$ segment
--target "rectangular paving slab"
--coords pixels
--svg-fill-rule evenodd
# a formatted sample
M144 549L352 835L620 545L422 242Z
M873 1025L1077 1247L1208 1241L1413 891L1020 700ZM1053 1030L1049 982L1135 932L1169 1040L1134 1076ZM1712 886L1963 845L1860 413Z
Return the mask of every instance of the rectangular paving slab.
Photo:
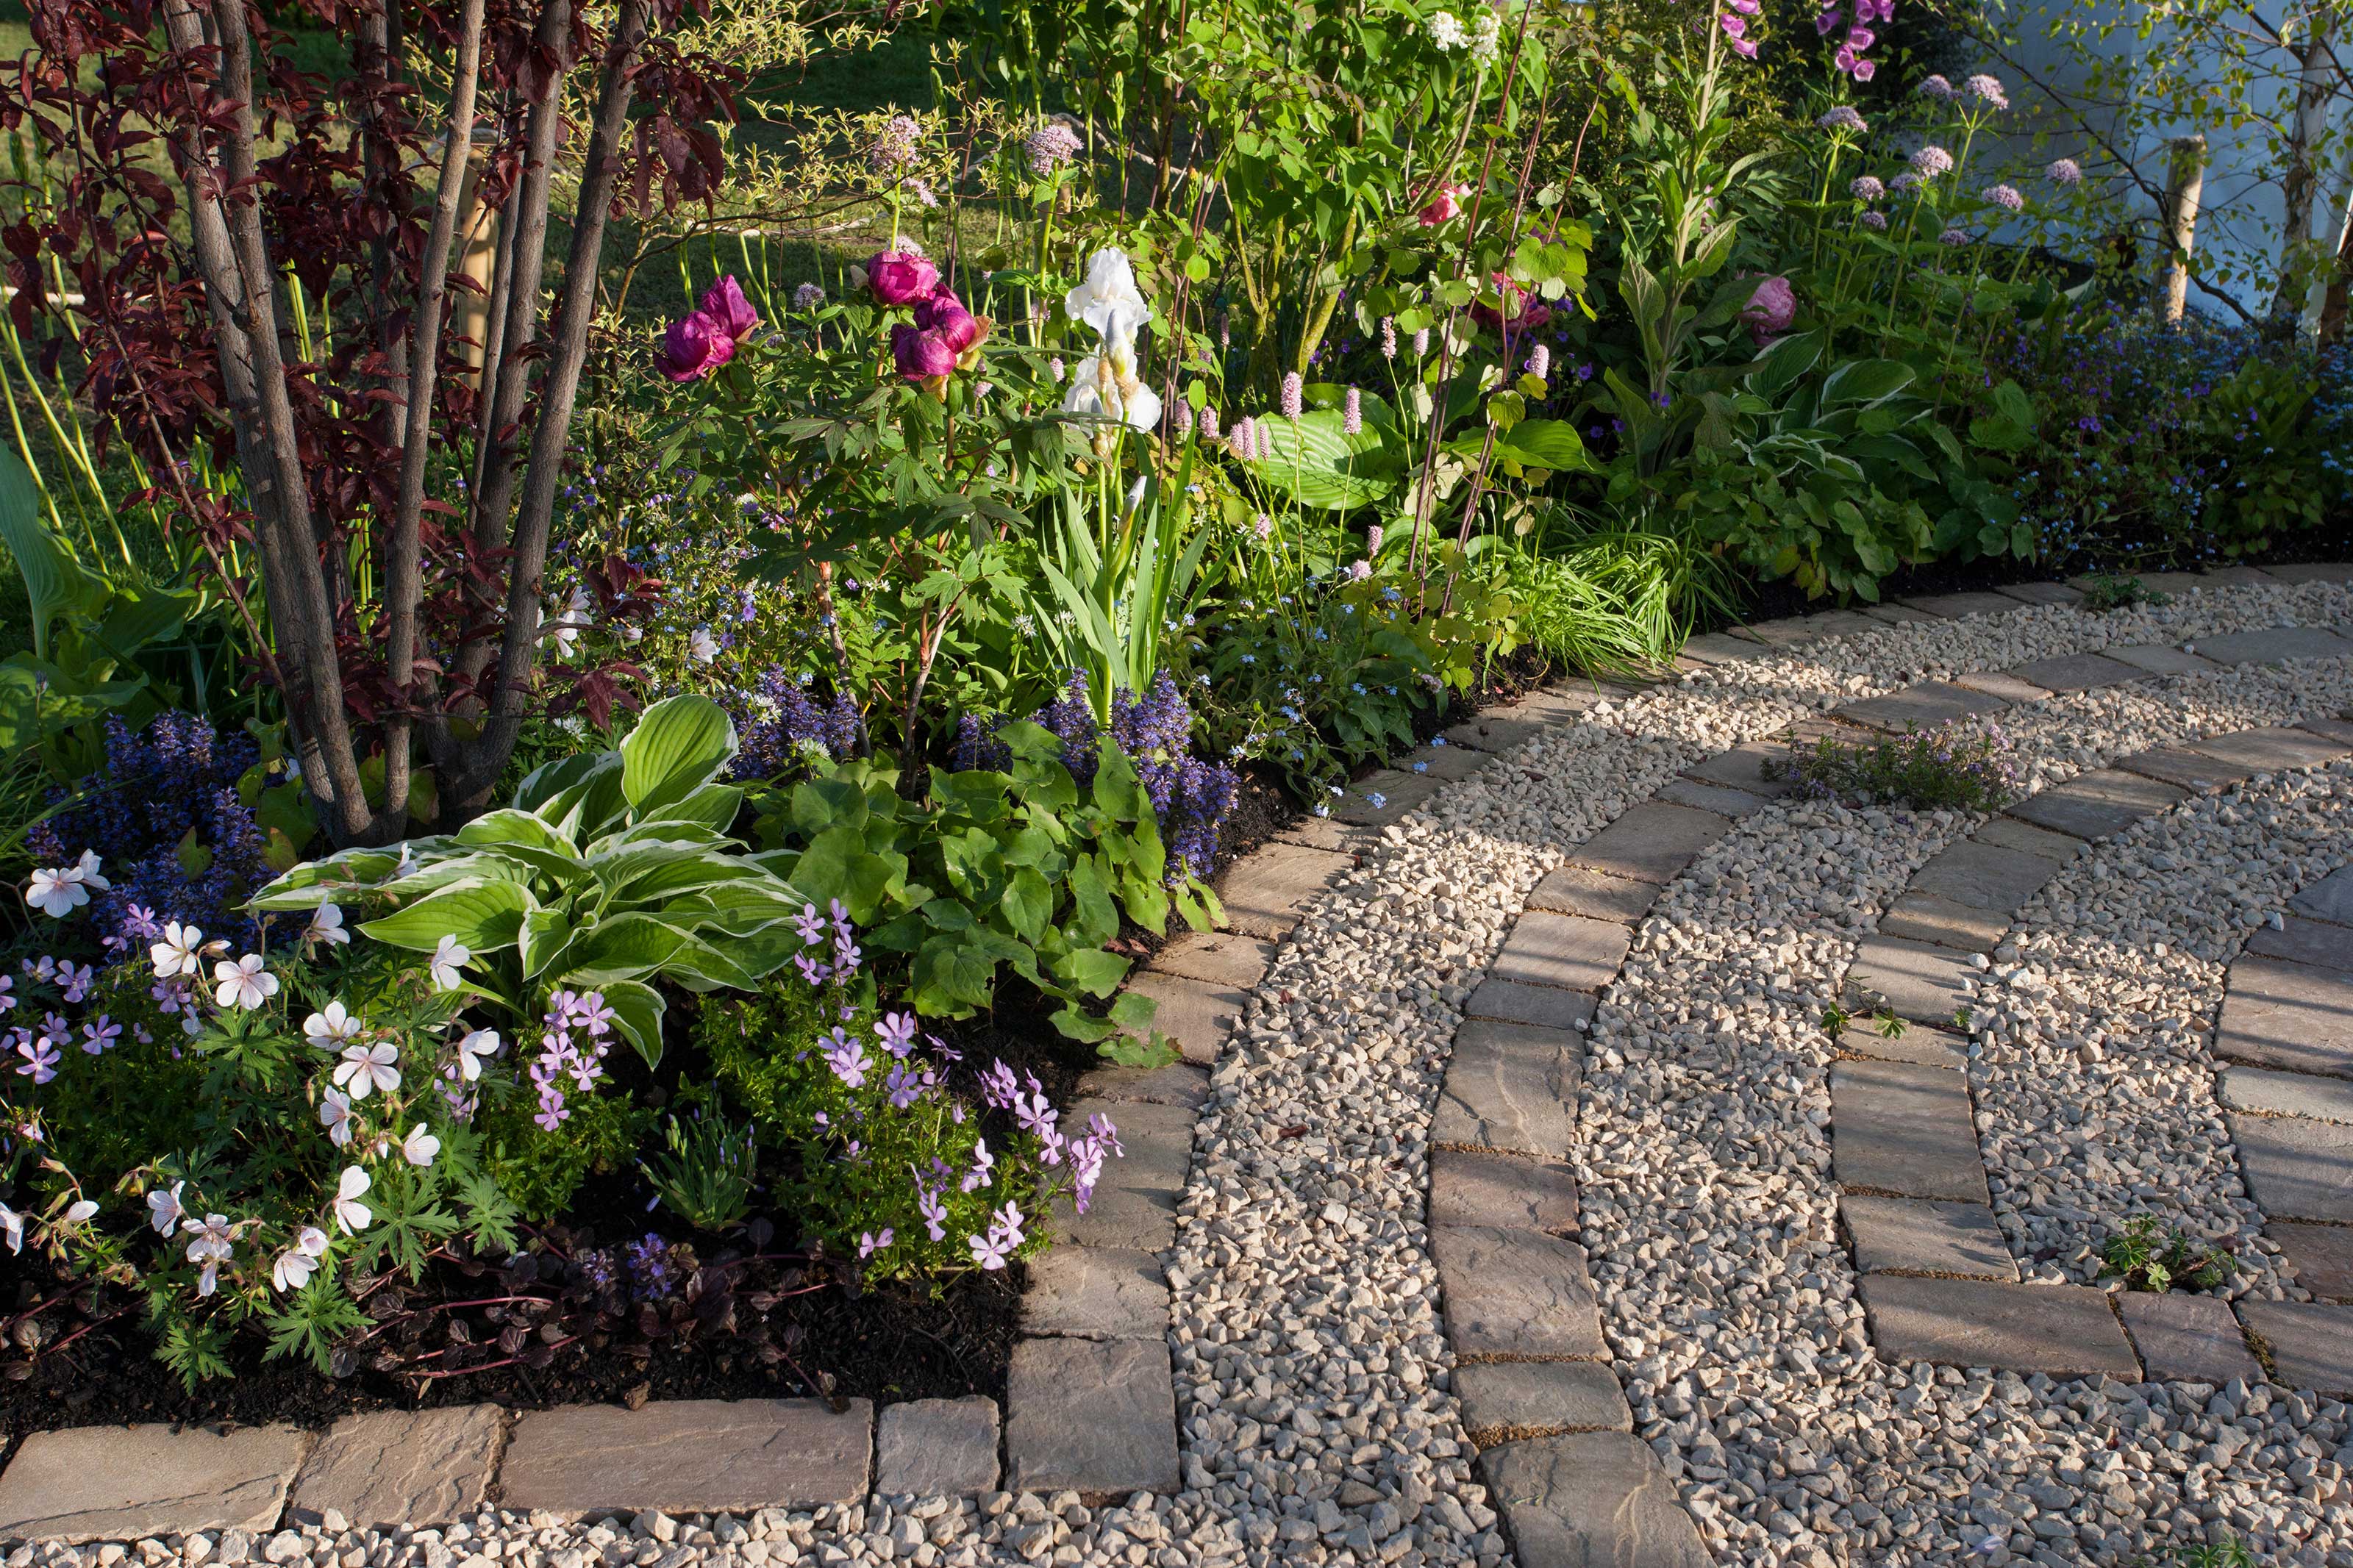
M2195 795L2212 795L2249 777L2260 770L2233 764L2185 747L2167 746L2154 748L2118 759L2114 765L2121 770L2180 786Z
M1566 1159L1574 1142L1576 1107L1583 1060L1579 1037L1567 1031L1471 1019L1460 1026L1430 1134L1433 1142L1521 1152L1556 1160Z
M1630 944L1630 929L1614 921L1532 909L1521 915L1491 964L1491 978L1597 993L1613 981Z
M1530 1438L1487 1450L1480 1456L1492 1502L1508 1527L1519 1568L1715 1568L1715 1563L1666 1469L1650 1447L1630 1433L1594 1432Z
M1794 786L1783 772L1791 758L1788 744L1767 741L1756 741L1715 753L1684 771L1683 777L1733 788L1747 794L1768 796L1784 795Z
M288 1426L217 1429L151 1425L74 1427L27 1436L0 1477L0 1539L54 1539L70 1542L117 1541L230 1529L261 1532L276 1527L291 1483L311 1446L311 1436Z
M634 1411L608 1405L572 1405L521 1415L501 1471L503 1506L517 1512L537 1510L575 1517L608 1510L711 1512L862 1502L869 1489L872 1447L873 1404L861 1397L838 1412L823 1399L681 1400L651 1402Z
M1128 1247L1149 1252L1163 1251L1173 1240L1176 1205L1189 1173L1195 1113L1190 1108L1146 1103L1117 1103L1082 1100L1070 1106L1063 1123L1073 1128L1083 1127L1093 1113L1101 1112L1115 1124L1125 1156L1106 1161L1086 1214L1075 1215L1067 1197L1056 1203L1052 1228L1056 1237L1083 1245Z
M2242 1173L2250 1195L2269 1217L2353 1225L2353 1126L2296 1118L2230 1114L2225 1118L2238 1150Z
M1417 749L1399 760L1399 767L1407 772L1429 776L1445 782L1461 782L1484 770L1493 760L1493 753L1484 753L1463 747L1435 742L1430 745Z
M1975 691L2000 698L2012 703L2039 703L2053 695L2045 689L2001 672L1982 671L1955 677L1953 684Z
M1026 1334L1093 1338L1164 1338L1168 1330L1170 1296L1162 1265L1156 1255L1135 1248L1058 1245L1028 1260L1029 1284L1020 1300L1021 1327Z
M2348 746L2304 729L2286 726L2268 726L2250 729L2192 742L2189 748L2232 765L2261 773L2319 766L2347 754Z
M1006 1485L1016 1491L1077 1490L1083 1499L1099 1499L1142 1490L1169 1496L1180 1488L1173 1381L1166 1342L1130 1340L1030 1339L1015 1345L1008 1368L1005 1434Z
M1663 889L1659 884L1607 876L1580 867L1562 866L1548 873L1528 895L1528 908L1633 925L1642 920Z
M1709 666L1762 658L1771 657L1773 650L1760 643L1720 633L1706 633L1688 638L1682 650L1682 656L1702 665Z
M1397 821L1425 802L1445 781L1394 769L1378 770L1350 784L1335 815L1342 821L1358 826L1376 826Z
M2080 590L2060 582L2030 582L1998 585L1994 592L2031 605L2071 605L2079 602L2083 596Z
M2020 1277L2003 1234L1990 1209L1978 1205L1844 1194L1840 1200L1840 1212L1853 1243L1857 1269L1865 1273L1892 1272L1927 1273L2015 1282Z
M2140 1382L2141 1367L2103 1291L2083 1287L1883 1275L1865 1275L1858 1283L1873 1341L1883 1361L1899 1364L1916 1362L2077 1377L2104 1374L2128 1382Z
M1837 1047L1841 1053L1877 1060L1924 1065L1957 1070L1965 1068L1968 1060L1966 1037L1919 1023L1901 1021L1902 1030L1892 1036L1884 1032L1881 1020L1871 1018L1852 1021L1839 1033Z
M2099 839L2126 829L2145 817L2169 807L2189 796L2188 789L2114 768L2089 772L2010 805L2007 814L2028 823L2089 840Z
M2313 918L2353 927L2353 864L2339 868L2303 889L2291 901L2291 909Z
M1151 1029L1173 1041L1185 1059L1203 1066L1215 1063L1233 1026L1247 1012L1247 990L1153 970L1132 972L1123 989L1152 999L1156 1005Z
M1430 1231L1432 1252L1439 1270L1449 1342L1457 1355L1593 1359L1606 1356L1596 1300L1583 1249L1572 1242L1538 1231L1478 1226L1436 1226Z
M2112 647L2103 650L2105 657L2154 675L2190 674L2221 668L2215 661L2170 645L2135 645L2126 647Z
M1463 1005L1467 1019L1508 1023L1561 1030L1579 1030L1590 1024L1597 1005L1592 994L1490 976L1481 982Z
M2353 1299L2353 1228L2272 1220L2265 1226L2265 1235L2277 1244L2282 1254L2295 1270L2296 1283L2319 1299L2342 1301Z
M1430 1151L1428 1223L1432 1226L1477 1226L1574 1233L1578 1221L1577 1195L1573 1173L1566 1163L1484 1151L1440 1148Z
M1992 591L1969 591L1945 595L1901 598L1898 603L1940 618L1958 618L1973 615L2007 614L2021 608L2017 601Z
M2252 1384L2263 1379L2263 1370L2249 1348L2229 1302L2220 1298L2186 1292L2123 1291L2114 1299L2149 1378L2222 1385L2237 1378Z
M420 1528L473 1516L488 1495L505 1436L504 1413L496 1405L480 1405L425 1410L366 1412L342 1417L315 1443L294 1483L290 1504L297 1519L314 1523L332 1509L354 1526L410 1524Z
M1281 938L1298 922L1303 904L1324 890L1334 877L1355 865L1354 856L1274 842L1230 864L1218 887L1229 928L1245 935L1270 940Z
M1458 1365L1453 1372L1453 1388L1461 1406L1464 1427L1482 1447L1493 1447L1506 1441L1571 1431L1623 1431L1630 1429L1630 1413L1616 1378L1606 1363L1556 1362L1486 1362Z
M1882 626L1858 611L1831 610L1748 625L1746 631L1771 648L1785 649L1802 647L1827 637L1856 636L1883 629Z
M1192 1063L1176 1062L1151 1068L1108 1066L1091 1069L1079 1080L1078 1094L1083 1098L1121 1102L1184 1106L1196 1109L1207 1101L1209 1078L1206 1069Z
M1668 782L1656 792L1653 800L1701 809L1737 820L1770 805L1770 797L1739 789L1680 777Z
M1831 1065L1834 1175L1842 1186L1900 1195L1987 1205L1989 1200L1964 1075L1947 1069L1896 1062L1837 1060Z
M1611 876L1662 884L1669 882L1732 826L1732 819L1709 812L1676 805L1646 802L1629 810L1570 854L1571 863Z
M2280 929L2260 928L2248 942L2245 951L2257 955L2345 972L2353 972L2353 931L2335 923L2287 915Z
M2060 863L2046 857L1978 839L1964 839L1948 846L1933 857L1915 873L1909 887L1914 891L1937 895L1972 907L2009 916L2042 888L2060 870Z
M1835 715L1851 722L1897 734L1911 729L1926 729L1951 721L2004 709L2010 704L2000 696L1940 680L1929 680L1837 709Z
M1597 691L1572 690L1536 692L1517 704L1483 709L1475 717L1443 731L1450 744L1465 745L1493 753L1506 752L1556 727L1570 723L1602 699Z
M2321 628L2296 626L2230 634L2200 639L2191 645L2195 652L2221 663L2232 664L2319 658L2333 658L2353 654L2353 642Z
M1957 1010L1969 1004L1962 981L1978 973L1967 954L1950 948L1886 936L1873 936L1862 944L1848 972L1849 983L1882 999L1899 1017L1942 1026L1951 1024Z
M2074 837L2033 826L2009 816L1996 816L1982 825L1969 837L1973 842L2018 850L2064 864L2085 851L2085 843Z
M2100 689L2146 678L2147 672L2126 663L2094 653L2084 653L2035 660L2011 668L2006 674L2058 694Z
M986 1395L903 1401L882 1407L878 1423L874 1492L885 1496L965 1496L997 1489L1000 1475L998 1405Z
M2353 564L2339 563L2277 563L2263 569L2266 575L2290 584L2329 583L2353 583Z
M2221 1102L2231 1110L2353 1124L2353 1082L2335 1078L2235 1065L2225 1068L2218 1078Z
M2353 976L2337 970L2243 954L2230 969L2213 1049L2223 1058L2288 1070L2353 1077Z
M2011 924L2010 913L1974 907L1937 895L1915 890L1905 893L1889 909L1879 925L1884 935L1947 947L1965 952L1990 952Z
M2353 1394L2353 1308L2327 1304L2260 1300L2249 1297L2239 1307L2247 1328L2264 1341L2276 1373L2276 1381L2284 1385L2339 1397Z
M1275 943L1229 931L1198 931L1180 930L1150 960L1150 969L1243 992L1252 988L1261 979L1276 951Z

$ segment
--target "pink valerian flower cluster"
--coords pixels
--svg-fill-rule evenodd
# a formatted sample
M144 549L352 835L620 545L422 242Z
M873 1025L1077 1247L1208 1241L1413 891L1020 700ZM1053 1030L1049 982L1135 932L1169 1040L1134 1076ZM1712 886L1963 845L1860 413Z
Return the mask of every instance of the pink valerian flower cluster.
M739 347L760 327L762 319L748 301L733 275L723 278L704 293L697 308L667 327L659 352L659 368L669 380L680 384L704 379L733 360Z
M538 1095L540 1106L533 1120L546 1131L554 1132L569 1116L564 1079L569 1078L577 1092L589 1092L604 1074L603 1063L611 1045L610 1034L615 1015L599 992L576 993L560 989L549 996L549 1011L543 1016L543 1031L540 1053L529 1069L529 1078Z
M2045 178L2053 184L2064 186L2072 186L2080 183L2083 177L2081 168L2073 159L2061 158L2051 163L2044 170Z
M916 160L923 133L922 124L911 116L899 113L886 120L867 149L866 160L871 170L879 174L891 174L912 165Z
M1757 0L1725 0L1727 8L1718 14L1717 20L1731 49L1741 58L1753 60L1758 57L1758 40L1747 36L1751 19L1760 15L1761 6Z
M1040 125L1025 139L1023 146L1028 166L1033 175L1047 176L1071 161L1082 146L1081 138L1071 127L1059 121L1049 121Z
M1996 184L1984 188L1979 194L1985 201L2008 212L2016 213L2023 210L2024 197L2015 187L2006 184Z
M1857 110L1847 104L1837 104L1818 118L1816 123L1818 127L1836 132L1861 134L1868 131L1867 123Z
M1883 24L1893 18L1894 0L1854 0L1850 13L1833 5L1820 9L1816 19L1818 37L1839 39L1833 63L1840 71L1859 82L1870 81L1875 74L1877 64L1865 54L1878 40L1873 24ZM1861 130L1859 114L1856 125L1849 129Z
M1989 74L1980 73L1968 77L1961 90L1963 95L1975 101L1984 103L1996 110L2005 110L2009 107L2005 89L1999 79Z
M1913 172L1922 179L1932 179L1952 171L1956 164L1951 153L1943 147L1929 143L1918 149L1911 155L1910 162Z
M1887 186L1874 175L1863 174L1852 181L1849 188L1851 195L1859 200L1868 203L1874 203L1883 198L1887 193Z

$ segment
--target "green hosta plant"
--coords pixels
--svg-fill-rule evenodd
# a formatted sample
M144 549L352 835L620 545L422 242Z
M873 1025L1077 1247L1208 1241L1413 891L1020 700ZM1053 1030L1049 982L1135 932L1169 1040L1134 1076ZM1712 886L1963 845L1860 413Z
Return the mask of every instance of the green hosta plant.
M927 787L914 799L902 795L899 771L885 759L849 761L765 801L757 831L771 852L763 858L816 902L840 901L871 949L907 956L911 968L905 1004L927 1016L965 1017L990 1005L1001 968L1065 1003L1054 1019L1072 1038L1105 1042L1121 1027L1142 1031L1153 1016L1149 998L1123 994L1105 1021L1082 1012L1080 998L1110 996L1124 977L1129 962L1106 949L1125 917L1155 932L1165 930L1172 910L1197 930L1210 926L1215 898L1198 880L1170 890L1156 817L1132 763L1106 736L1092 781L1082 790L1062 761L1062 741L1033 722L1010 722L994 736L1009 753L1008 772L930 770Z
M742 788L718 781L739 747L732 721L710 700L689 694L654 704L615 751L571 755L527 775L510 806L480 816L454 834L414 841L396 849L356 848L295 868L256 895L257 909L309 909L325 898L384 910L359 928L371 938L468 969L468 984L522 1019L536 1015L538 999L555 990L601 993L621 1031L649 1062L659 1058L664 1003L654 984L663 980L696 992L753 988L802 946L786 921L805 907L802 894L727 834L744 799Z

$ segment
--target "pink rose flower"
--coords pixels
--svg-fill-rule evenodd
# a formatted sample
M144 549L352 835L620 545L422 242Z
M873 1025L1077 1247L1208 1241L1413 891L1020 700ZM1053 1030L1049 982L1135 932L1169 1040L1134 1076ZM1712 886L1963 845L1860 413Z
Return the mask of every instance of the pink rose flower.
M1793 289L1787 277L1774 276L1760 280L1740 317L1747 325L1756 342L1761 347L1789 329L1797 314L1797 302Z
M671 323L664 333L659 354L659 368L668 379L680 384L705 378L732 359L737 346L733 338L699 310Z
M867 264L869 284L878 300L887 306L916 303L930 298L937 289L939 279L938 268L925 257L896 250L879 253Z

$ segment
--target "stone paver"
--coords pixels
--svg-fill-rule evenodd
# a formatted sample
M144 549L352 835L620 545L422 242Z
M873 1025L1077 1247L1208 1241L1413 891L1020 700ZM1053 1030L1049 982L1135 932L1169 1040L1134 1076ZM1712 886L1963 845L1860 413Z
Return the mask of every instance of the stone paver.
M1430 1131L1432 1142L1522 1152L1557 1160L1567 1158L1574 1142L1575 1109L1582 1070L1581 1042L1566 1031L1471 1019L1460 1026Z
M2262 956L2339 971L2353 972L2353 931L2335 923L2291 916L2284 919L2281 929L2261 928L2248 941L2246 952Z
M2087 849L2085 844L2076 837L2046 829L2007 816L1997 816L1979 826L1970 837L1972 842L2018 850L2064 864Z
M2353 717L2332 717L2306 718L2296 727L2353 749Z
M1759 643L1719 633L1706 633L1688 638L1682 650L1682 656L1702 665L1715 665L1771 657L1773 650Z
M1486 1450L1480 1460L1491 1489L1491 1501L1507 1521L1519 1568L1714 1568L1714 1562L1667 1472L1650 1447L1630 1433L1593 1432L1533 1438Z
M1782 650L1802 647L1827 637L1857 636L1883 629L1881 626L1857 611L1831 610L1748 625L1744 630L1772 649Z
M1309 816L1298 819L1276 830L1272 837L1273 842L1349 857L1352 863L1375 850L1383 841L1382 829L1352 825L1332 816L1320 817Z
M2339 868L2303 889L2291 901L2290 907L2300 913L2342 925L2353 926L2353 864Z
M1493 760L1493 755L1463 747L1434 742L1408 753L1400 762L1400 767L1409 773L1420 773L1447 782L1461 782L1484 770Z
M1976 615L2012 613L2021 607L2018 602L1998 593L1971 591L1946 595L1902 598L1899 603L1941 618L1957 618Z
M1535 693L1515 705L1482 710L1475 717L1443 731L1450 744L1464 745L1491 752L1506 752L1555 727L1568 723L1600 700L1599 693L1585 691L1549 691Z
M1546 875L1529 894L1528 908L1620 922L1629 926L1641 921L1664 889L1658 884L1611 877L1574 866L1561 866Z
M1969 1005L1961 981L1977 973L1966 954L1946 947L1883 936L1874 936L1862 942L1847 973L1850 984L1881 997L1899 1017L1943 1026L1950 1024L1957 1010Z
M1882 918L1880 929L1885 935L1975 952L1991 952L2010 925L2010 912L1975 907L1943 897L1914 890L1900 897Z
M2353 1081L2309 1074L2284 1072L2238 1065L2226 1068L2218 1077L2221 1102L2231 1110L2353 1124Z
M2213 1049L2221 1058L2263 1067L2353 1077L2353 978L2343 972L2255 956L2242 956L2230 969Z
M1619 1384L1607 1364L1587 1362L1493 1362L1457 1366L1452 1378L1465 1428L1476 1438L1485 1435L1491 1447L1501 1441L1571 1431L1629 1431L1631 1415Z
M1173 1382L1166 1346L1162 1341L1030 1339L1015 1345L1008 1370L1005 1442L1008 1489L1044 1493L1068 1489L1092 1499L1144 1491L1172 1495L1180 1485Z
M1873 619L1892 625L1931 623L1942 618L1901 604L1882 604L1864 606L1862 613Z
M2191 645L2195 652L2219 662L2228 664L2278 661L2295 659L2341 658L2353 653L2353 642L2321 628L2297 626L2231 634L2200 640Z
M1893 732L1928 728L1951 721L2003 709L2010 704L2000 697L1949 682L1930 680L1835 710L1837 716L1856 724Z
M1124 989L1153 999L1157 1005L1151 1028L1173 1040L1187 1061L1206 1065L1215 1062L1233 1026L1246 1012L1248 994L1244 989L1145 969L1130 974Z
M1734 788L1678 777L1661 787L1653 796L1654 800L1686 806L1736 819L1762 809L1772 803L1768 796Z
M1841 1031L1836 1044L1841 1053L1877 1060L1924 1065L1953 1069L1964 1069L1968 1059L1966 1037L1915 1022L1904 1022L1900 1031L1892 1036L1885 1033L1879 1019L1852 1020Z
M2221 1298L2183 1292L2125 1291L2115 1300L2148 1377L2159 1380L2190 1382L2219 1385L2239 1378L2251 1384L2262 1380L2262 1367L2246 1345L2242 1329L2228 1302Z
M2012 677L2058 694L2105 688L2144 678L2147 672L2132 665L2093 652L2034 660L2006 671Z
M2329 1304L2260 1300L2249 1297L2239 1309L2248 1329L2264 1342L2276 1373L2276 1381L2287 1386L2337 1396L2353 1394L2353 1309Z
M1845 1194L1840 1199L1841 1214L1853 1240L1857 1269L1863 1273L1899 1272L1935 1274L2015 1282L2020 1275L1991 1209L1976 1205Z
M2179 786L2196 795L2211 795L2252 776L2256 770L2232 764L2211 755L2177 745L2149 749L2118 760L2114 765L2125 771Z
M969 1495L996 1489L999 1480L997 1404L991 1398L974 1395L953 1399L939 1398L907 1401L884 1406L878 1420L874 1491L884 1496L931 1497Z
M1115 1103L1082 1100L1070 1106L1064 1117L1068 1126L1083 1126L1093 1113L1101 1112L1116 1124L1125 1157L1107 1162L1085 1215L1073 1214L1067 1198L1055 1206L1052 1227L1057 1237L1083 1245L1124 1247L1157 1253L1173 1239L1176 1205L1189 1173L1195 1113L1189 1108L1149 1103Z
M2052 694L2044 689L2004 673L1987 671L1961 675L1955 678L1953 684L1978 692L2002 699L2012 703L2037 703L2048 700Z
M1570 1233L1579 1218L1574 1173L1567 1163L1482 1151L1438 1148L1430 1152L1428 1221L1431 1226L1472 1226Z
M2226 1119L2238 1150L2242 1172L2249 1193L2267 1216L2353 1225L2353 1126L2303 1119L2231 1114Z
M1457 1356L1509 1356L1593 1359L1608 1355L1584 1251L1572 1242L1537 1231L1474 1226L1441 1226L1431 1229L1431 1246L1440 1281L1448 1338Z
M1961 1073L1909 1063L1838 1060L1831 1063L1833 1171L1841 1185L1884 1194L1986 1205L1989 1200L1965 1080Z
M1937 895L1978 909L2007 914L2015 910L2059 872L2061 863L2046 857L1984 841L1964 839L1949 846L1930 858L1915 874L1909 886L1912 890Z
M1277 949L1273 943L1231 932L1184 931L1174 936L1151 960L1151 969L1217 985L1249 990L1261 981Z
M1695 858L1731 828L1731 820L1717 814L1676 805L1647 802L1630 808L1571 854L1573 863L1608 875L1663 884L1674 879Z
M1209 1077L1204 1068L1192 1063L1177 1062L1150 1068L1107 1066L1089 1070L1078 1082L1079 1096L1119 1102L1181 1106L1197 1109L1207 1101Z
M1267 940L1278 939L1297 924L1303 904L1324 889L1335 876L1355 865L1353 856L1277 843L1267 845L1229 866L1218 889L1229 927L1237 932Z
M1490 977L1482 981L1463 1005L1468 1019L1516 1024L1561 1030L1580 1030L1589 1025L1595 1009L1595 998L1587 994Z
M1489 975L1505 981L1597 993L1614 979L1630 944L1631 933L1627 925L1609 921L1531 909L1519 918L1493 962Z
M1873 1342L1883 1360L1899 1364L1916 1361L2073 1377L2105 1374L2129 1382L2140 1381L2140 1366L2102 1290L2081 1287L1867 1274L1858 1283Z
M2220 668L2215 661L2170 645L2137 645L2128 647L2112 647L2103 650L2105 657L2155 675L2190 674Z
M1772 797L1787 794L1794 785L1787 777L1767 777L1766 768L1768 764L1778 771L1789 762L1789 749L1786 744L1756 740L1715 754L1684 771L1683 777L1729 787L1746 794Z
M2090 840L2110 836L2186 798L2189 792L2179 786L2114 768L2087 773L2010 805L2009 815L2029 823Z
M1098 1339L1164 1337L1169 1325L1169 1294L1160 1259L1150 1252L1127 1247L1071 1246L1050 1247L1028 1262L1029 1285L1020 1300L1021 1324L1025 1334Z
M1399 819L1429 799L1445 781L1394 769L1379 770L1351 784L1335 813L1342 821L1360 826L1382 826Z
M2275 564L2263 569L2267 576L2292 584L2327 583L2353 583L2353 564L2339 563L2304 563Z
M134 1540L142 1537L232 1529L258 1531L274 1528L311 1437L286 1425L217 1431L209 1428L139 1425L41 1431L26 1437L0 1477L0 1539Z
M2079 602L2083 596L2080 591L2063 583L2052 582L2031 582L2000 585L1994 590L1999 594L2031 605L2070 605Z
M2348 747L2311 731L2289 726L2268 726L2250 729L2193 743L2190 749L2255 773L2319 766L2345 755ZM2348 653L2353 653L2353 644L2347 644Z
M317 1440L293 1483L290 1504L297 1519L314 1522L332 1509L355 1526L410 1524L420 1528L473 1516L489 1493L505 1436L504 1414L495 1405L480 1405L425 1410L365 1412L343 1417Z
M2265 1226L2265 1234L2278 1245L2282 1254L2295 1270L2296 1282L2317 1298L2337 1300L2353 1300L2353 1228L2273 1220Z
M633 1411L617 1406L574 1405L520 1416L501 1470L503 1506L517 1512L539 1510L574 1517L607 1510L659 1510L671 1513L735 1511L861 1502L869 1490L874 1409L868 1399L850 1400L840 1413L822 1399L659 1400Z
M2278 581L2263 569L2245 564L2206 566L2198 574L2203 586L2267 586Z

